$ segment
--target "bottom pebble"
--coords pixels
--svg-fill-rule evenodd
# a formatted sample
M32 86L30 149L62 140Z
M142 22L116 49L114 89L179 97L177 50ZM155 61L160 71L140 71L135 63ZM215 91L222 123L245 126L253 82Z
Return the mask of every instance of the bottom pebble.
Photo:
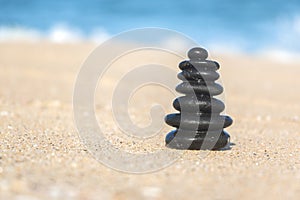
M182 130L178 129L180 130L174 130L167 134L165 141L166 142L166 146L170 148L188 150L221 150L227 148L229 148L230 142L230 135L226 132L224 130L216 131L204 132L190 131Z

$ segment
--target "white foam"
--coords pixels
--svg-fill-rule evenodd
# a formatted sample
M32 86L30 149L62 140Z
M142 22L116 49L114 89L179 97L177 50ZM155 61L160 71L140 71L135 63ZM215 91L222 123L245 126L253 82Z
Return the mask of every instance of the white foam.
M95 28L97 29L94 29L91 33L89 37L89 40L95 43L99 44L103 42L111 37L104 29L100 28Z
M28 41L32 42L40 40L42 38L42 34L38 31L30 29L17 27L0 27L0 42L11 41Z
M52 41L50 42L59 43L74 43L79 42L84 40L84 37L80 30L63 25L57 25L53 27L52 27L48 33L46 33L45 38L46 39Z
M287 49L278 48L272 47L274 48L269 48L261 50L256 54L263 56L264 56L270 59L283 63L290 63L299 62L300 58L300 53L298 52L291 51Z
M87 33L83 33L80 29L64 24L59 23L46 31L42 31L25 27L14 27L0 26L0 42L16 42L23 41L30 42L49 41L55 43L66 43L91 42L99 44L111 37L107 32L107 31L100 27L96 27L91 31ZM271 32L268 38L272 38L272 41L268 44L256 44L258 45L254 52L254 53L269 57L282 62L289 62L297 60L299 61L300 56L300 15L289 18L279 19L265 28ZM205 46L209 50L218 53L230 53L234 54L243 53L249 53L245 48L249 42L253 42L254 38L251 41L241 37L236 37L233 39L229 40L225 38L210 38L210 40L197 42L206 42L199 44ZM165 46L171 48L185 51L189 44L182 43L176 38L170 38L164 41L163 40Z
M41 31L24 27L8 27L4 26L0 27L0 42L32 42L47 41L55 43L74 43L83 42L87 41L97 43L97 44L101 43L111 36L104 30L100 28L96 28L88 34L84 34L81 30L62 24L58 24L45 31Z

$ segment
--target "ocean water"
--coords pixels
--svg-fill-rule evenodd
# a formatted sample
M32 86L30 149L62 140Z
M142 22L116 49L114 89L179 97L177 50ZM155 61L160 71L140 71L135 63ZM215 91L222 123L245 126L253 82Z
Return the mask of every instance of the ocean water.
M158 27L172 29L183 33L189 36L205 47L211 48L222 51L235 51L258 52L266 51L296 53L300 53L300 0L294 0L283 1L279 0L253 0L249 1L233 0L187 0L183 1L169 0L153 0L149 1L133 0L65 0L61 1L55 0L51 1L31 0L0 0L0 41L19 40L35 41L45 39L55 42L75 42L89 40L99 43L113 35L129 29L148 27Z

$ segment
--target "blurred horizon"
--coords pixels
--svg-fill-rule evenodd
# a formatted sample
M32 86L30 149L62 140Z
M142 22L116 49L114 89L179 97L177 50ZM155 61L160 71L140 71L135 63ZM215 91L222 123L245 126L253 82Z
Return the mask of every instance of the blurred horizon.
M1 5L0 12L0 42L13 41L34 41L47 40L58 43L70 43L88 41L100 43L111 36L130 29L149 27L155 27L171 29L182 33L192 38L201 45L218 51L244 52L249 53L270 52L283 54L300 54L300 2L295 0L286 1L272 0L260 1L256 0L247 2L235 0L224 1L219 0L204 1L200 0L173 1L169 0L161 1L156 0L148 1L142 1L134 0L130 1L100 0L81 1L77 0L53 1L25 0L14 1L0 0Z

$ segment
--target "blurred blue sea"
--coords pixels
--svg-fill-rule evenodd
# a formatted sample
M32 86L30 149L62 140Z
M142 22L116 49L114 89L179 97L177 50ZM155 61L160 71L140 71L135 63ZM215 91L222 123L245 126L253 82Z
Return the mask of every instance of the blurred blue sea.
M234 51L256 52L266 50L280 50L288 52L300 52L300 0L292 0L285 1L279 0L253 0L249 1L233 0L187 0L183 1L169 0L153 0L149 1L133 0L65 0L61 1L55 0L51 1L33 0L0 0L0 41L16 40L25 39L29 40L48 39L54 42L73 42L85 40L100 42L110 36L129 29L145 27L159 27L172 29L183 33L193 38L200 44L210 48Z

